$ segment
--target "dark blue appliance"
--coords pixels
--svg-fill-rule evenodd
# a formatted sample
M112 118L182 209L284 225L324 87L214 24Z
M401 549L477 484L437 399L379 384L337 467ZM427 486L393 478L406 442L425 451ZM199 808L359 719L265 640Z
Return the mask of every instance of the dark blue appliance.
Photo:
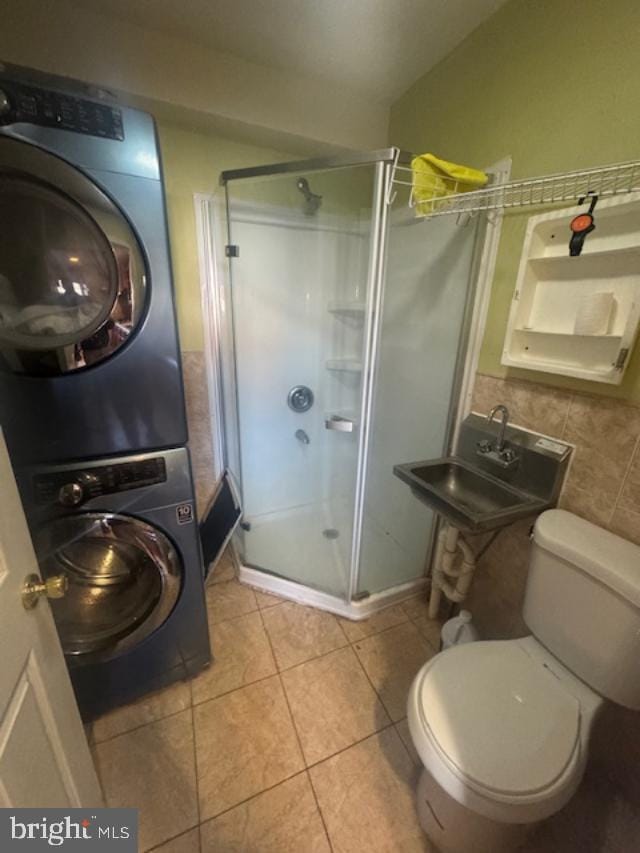
M0 64L0 386L0 420L14 465L94 457L186 445L187 437L159 152L152 116L121 105L110 93L72 81Z
M81 713L87 721L110 709L197 673L211 661L200 549L187 449L174 449L71 464L38 466L18 473L18 480L43 578L63 574L68 580L66 596L50 601Z

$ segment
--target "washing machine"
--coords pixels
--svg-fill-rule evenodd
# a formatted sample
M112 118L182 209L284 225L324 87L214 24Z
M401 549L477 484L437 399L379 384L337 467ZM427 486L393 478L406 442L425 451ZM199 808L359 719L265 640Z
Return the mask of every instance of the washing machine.
M38 466L18 472L17 479L43 578L60 577L66 594L50 601L82 716L87 721L111 709L178 680L193 676L209 664L210 654L202 564L187 449L183 448L68 464Z
M65 79L0 64L0 369L0 420L14 465L97 457L187 444L187 434L168 245L165 206L159 150L153 117L122 105L111 93Z

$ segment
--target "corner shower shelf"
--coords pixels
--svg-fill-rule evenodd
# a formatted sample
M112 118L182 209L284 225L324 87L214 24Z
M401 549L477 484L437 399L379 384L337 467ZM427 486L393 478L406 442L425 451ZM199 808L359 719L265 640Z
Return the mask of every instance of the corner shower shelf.
M339 358L335 359L328 359L325 364L327 370L358 373L362 372L363 366L362 362L360 360L351 358Z
M355 301L351 302L346 301L344 302L332 302L328 303L327 309L329 313L337 314L358 315L364 315L366 308L365 303Z
M595 210L596 230L587 236L580 256L569 256L570 220L583 209L578 206L531 217L528 222L508 324L502 358L503 365L614 384L621 382L640 325L640 197L599 201Z

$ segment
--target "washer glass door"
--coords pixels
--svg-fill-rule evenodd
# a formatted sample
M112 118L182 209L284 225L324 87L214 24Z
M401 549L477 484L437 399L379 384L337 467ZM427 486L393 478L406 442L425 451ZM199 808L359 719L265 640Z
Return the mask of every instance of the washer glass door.
M133 517L106 513L83 513L56 519L43 527L36 536L35 545L43 578L63 574L68 578L68 590L63 598L50 601L65 655L81 659L105 659L121 653L139 643L163 623L172 611L180 592L180 559L169 539L155 527Z
M0 353L6 367L15 372L36 375L56 375L87 367L108 357L126 342L142 315L145 303L145 270L136 237L121 211L88 177L59 158L32 145L7 138L0 138L0 339Z

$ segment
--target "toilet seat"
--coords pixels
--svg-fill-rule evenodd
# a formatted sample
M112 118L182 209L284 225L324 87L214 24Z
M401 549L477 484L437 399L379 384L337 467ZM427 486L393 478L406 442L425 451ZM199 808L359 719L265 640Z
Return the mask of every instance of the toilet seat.
M581 703L576 695L539 654L531 654L526 640L474 642L454 647L432 658L417 675L410 694L408 714L412 737L426 768L441 786L460 803L495 820L511 823L528 823L552 815L569 800L580 782L586 758L584 724Z

